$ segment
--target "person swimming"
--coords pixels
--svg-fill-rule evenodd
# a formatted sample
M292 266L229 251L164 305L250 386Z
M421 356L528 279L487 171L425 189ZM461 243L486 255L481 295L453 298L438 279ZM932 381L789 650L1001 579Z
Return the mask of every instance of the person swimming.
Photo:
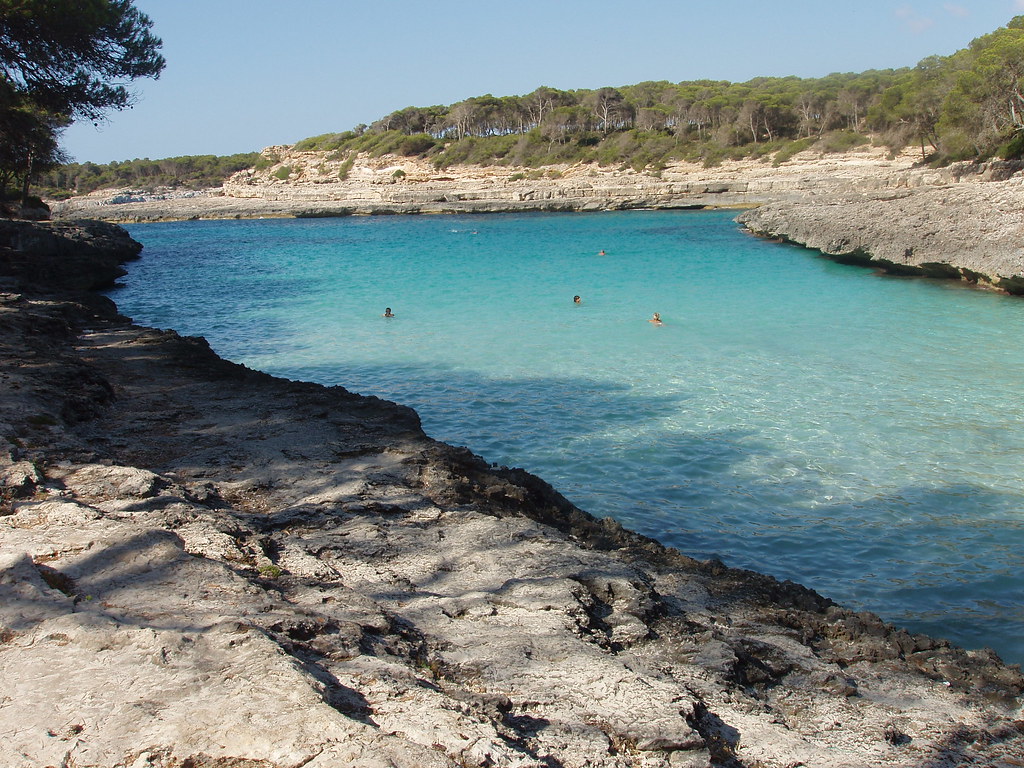
M391 318L395 317L390 307L386 307L383 317L387 318Z
M581 304L581 298L578 294L573 297L573 302L576 304Z
M663 325L663 322L660 317L660 313L654 311L652 318L649 319L649 322L656 325Z
M605 256L606 254L605 249L604 251L603 249L599 251L598 255L601 256Z

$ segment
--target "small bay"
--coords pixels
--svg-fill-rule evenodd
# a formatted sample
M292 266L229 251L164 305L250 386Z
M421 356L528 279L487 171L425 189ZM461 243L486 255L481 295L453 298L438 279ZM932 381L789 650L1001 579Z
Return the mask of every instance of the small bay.
M112 297L135 322L206 337L219 355L276 375L340 386L413 406L431 437L467 446L489 461L529 469L595 516L609 516L684 553L795 580L849 607L871 610L900 625L972 647L992 646L1010 663L1024 660L1024 301L944 282L881 277L866 269L837 264L800 248L756 240L741 231L727 211L690 211L186 222L127 226L146 249ZM647 322L658 311L665 325Z

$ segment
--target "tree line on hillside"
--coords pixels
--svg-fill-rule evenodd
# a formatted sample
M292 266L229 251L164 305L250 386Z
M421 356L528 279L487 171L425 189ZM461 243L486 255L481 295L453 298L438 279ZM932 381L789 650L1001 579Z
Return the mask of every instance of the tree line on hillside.
M815 142L823 150L843 150L873 139L895 150L914 145L935 162L1022 156L1024 147L1024 16L1017 16L1005 27L972 41L969 47L948 56L930 56L913 68L830 75L822 78L762 77L743 83L707 80L676 83L661 81L622 87L565 91L543 86L524 96L476 96L448 106L406 107L352 131L313 137L297 143L296 149L430 157L438 167L461 163L503 163L527 166L584 160L654 169L670 159L701 159L710 165L724 158L773 154L778 161Z
M742 83L707 80L673 83L662 81L590 90L561 90L543 86L524 96L478 96L446 106L405 107L356 130L308 138L295 145L296 150L322 150L343 161L341 176L358 153L400 155L426 158L439 168L466 163L534 167L567 162L592 162L657 172L670 160L699 160L710 166L726 158L770 157L778 164L810 145L824 151L843 151L872 140L895 151L911 145L919 148L922 159L936 162L1024 157L1024 16L948 56L931 56L912 68L829 75L823 78L761 77ZM254 155L210 156L63 165L56 137L74 118L99 119L103 110L129 107L132 97L119 82L137 77L157 77L164 65L148 18L134 9L130 0L0 0L0 194L18 184L26 196L30 180L51 196L82 194L102 187L213 186L240 168L267 165L271 159Z
M158 187L173 187L185 189L200 189L218 186L231 174L258 164L261 154L253 152L224 156L205 155L176 157L157 160L143 159L97 164L89 162L65 164L38 175L36 185L38 193L57 200L75 194L84 194L98 189L115 188L152 189Z

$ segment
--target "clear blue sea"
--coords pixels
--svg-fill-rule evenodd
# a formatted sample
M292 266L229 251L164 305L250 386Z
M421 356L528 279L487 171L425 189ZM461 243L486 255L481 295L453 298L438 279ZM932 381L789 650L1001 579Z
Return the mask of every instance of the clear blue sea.
M734 212L689 211L190 222L128 226L146 250L112 297L135 322L206 337L221 356L285 377L334 384L414 406L431 436L468 447L489 461L527 468L595 516L608 516L697 558L711 557L801 583L849 607L869 609L900 625L972 647L993 646L1008 662L1024 661L1024 301L942 282L877 276L869 269L839 265L800 248L753 239L733 223ZM646 322L657 310L665 325Z

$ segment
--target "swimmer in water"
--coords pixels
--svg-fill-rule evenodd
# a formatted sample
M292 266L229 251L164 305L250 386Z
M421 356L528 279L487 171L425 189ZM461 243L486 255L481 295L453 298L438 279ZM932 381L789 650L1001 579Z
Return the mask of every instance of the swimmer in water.
M660 313L654 311L652 318L649 319L649 322L656 325L663 325L663 322L660 317Z
M601 256L605 256L606 254L606 252L602 249L599 253L598 255Z
M392 318L396 316L392 313L392 309L390 307L386 307L383 317L388 318Z
M573 297L573 301L576 305L581 304L581 298L578 294Z

